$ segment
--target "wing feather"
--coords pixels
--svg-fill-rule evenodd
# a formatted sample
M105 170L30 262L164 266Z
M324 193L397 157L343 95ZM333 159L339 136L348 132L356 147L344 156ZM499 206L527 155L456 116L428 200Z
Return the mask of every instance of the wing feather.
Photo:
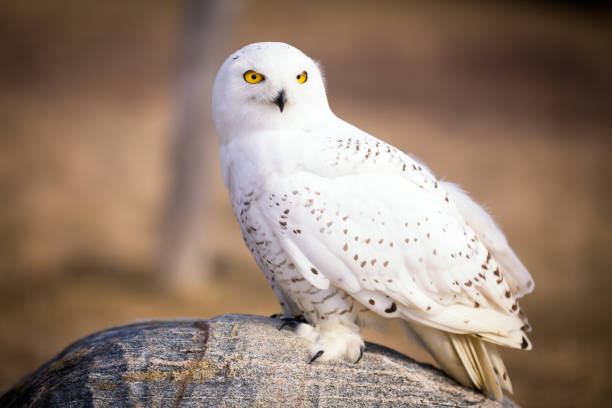
M477 233L480 238L490 250L506 275L515 297L521 297L533 291L535 287L532 277L523 265L509 245L506 238L491 216L480 206L464 191L458 186L452 183L444 182L444 186L455 204L461 215L467 222Z

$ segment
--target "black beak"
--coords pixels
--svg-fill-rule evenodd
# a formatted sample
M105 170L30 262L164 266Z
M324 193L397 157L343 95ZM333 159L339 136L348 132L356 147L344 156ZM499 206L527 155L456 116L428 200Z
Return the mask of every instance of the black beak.
M284 90L281 90L276 97L273 102L278 106L281 112L283 112L286 101L286 95Z

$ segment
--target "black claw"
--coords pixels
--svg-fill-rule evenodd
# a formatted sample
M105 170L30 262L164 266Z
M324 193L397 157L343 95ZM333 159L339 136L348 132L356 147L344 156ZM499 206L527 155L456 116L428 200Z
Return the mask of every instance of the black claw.
M285 320L279 325L278 329L279 331L286 327L286 326L290 326L292 329L296 327L298 323L297 323L293 321Z
M271 317L283 321L277 330L282 330L284 327L289 326L293 328L297 327L300 323L308 323L303 315L294 316L288 315L279 314L275 314L269 317Z
M292 319L297 322L302 323L307 323L309 322L305 319L304 315L298 315L296 316L292 316Z
M295 318L295 317L291 315L286 315L281 313L277 313L270 316L272 318L280 320L294 320Z
M310 360L308 363L309 364L310 364L316 360L322 355L323 355L324 351L323 350L319 350Z
M355 362L355 364L359 362L362 359L364 351L364 347L362 346L360 346L360 354L358 358Z
M308 323L304 316L302 315L298 315L294 316L292 315L287 315L279 313L269 316L272 318L285 321L290 320L303 323Z

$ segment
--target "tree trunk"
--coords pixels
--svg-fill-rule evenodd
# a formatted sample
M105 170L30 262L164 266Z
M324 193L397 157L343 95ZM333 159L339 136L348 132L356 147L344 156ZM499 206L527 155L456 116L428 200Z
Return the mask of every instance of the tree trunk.
M183 13L177 59L175 121L172 131L172 143L170 155L169 182L163 218L162 238L157 268L161 278L176 289L185 290L205 280L210 267L205 241L204 220L211 204L211 164L218 167L216 138L211 116L211 91L216 73L229 52L226 48L227 40L241 5L241 1L213 0L183 0L181 4Z

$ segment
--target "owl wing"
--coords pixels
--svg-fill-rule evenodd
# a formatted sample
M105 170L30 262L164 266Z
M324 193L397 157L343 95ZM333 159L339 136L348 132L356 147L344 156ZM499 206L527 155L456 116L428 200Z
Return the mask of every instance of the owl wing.
M273 177L267 185L272 187L258 201L259 210L279 240L283 249L306 279L317 288L325 289L331 285L341 288L371 310L385 317L401 317L428 326L455 333L476 333L493 342L524 349L522 328L523 324L512 290L492 254L472 228L460 216L445 190L428 173L429 187L423 187L423 177L410 178L399 172L384 171L352 173L340 170L335 178L304 170L287 177Z
M458 186L452 183L444 182L442 184L450 196L461 215L488 248L506 276L511 289L515 297L519 298L527 294L532 292L535 287L534 281L529 273L507 242L506 238L491 216L480 206L469 197L469 195Z

